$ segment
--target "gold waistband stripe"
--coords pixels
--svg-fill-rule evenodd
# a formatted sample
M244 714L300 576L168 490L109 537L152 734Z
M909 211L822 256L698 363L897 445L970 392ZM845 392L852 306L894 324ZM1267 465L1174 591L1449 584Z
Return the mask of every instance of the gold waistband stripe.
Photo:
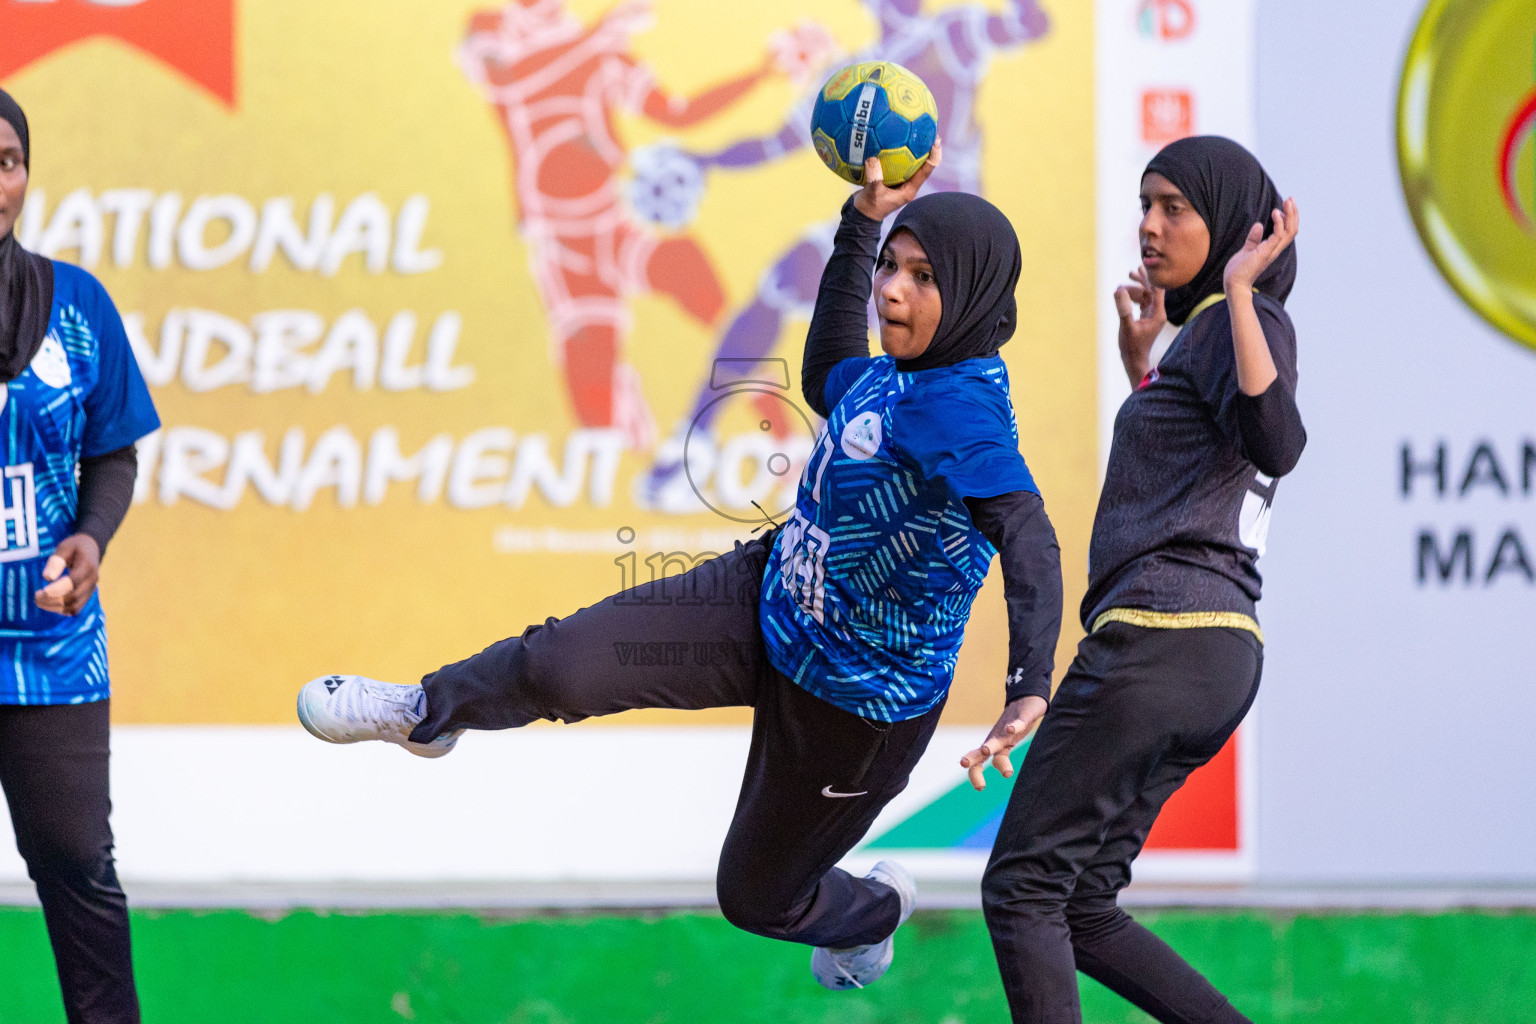
M1146 628L1166 629L1217 628L1234 628L1250 632L1263 644L1264 638L1258 623L1249 615L1232 612L1199 612L1169 613L1131 608L1111 608L1100 614L1093 623L1090 632L1096 632L1109 623L1118 622Z

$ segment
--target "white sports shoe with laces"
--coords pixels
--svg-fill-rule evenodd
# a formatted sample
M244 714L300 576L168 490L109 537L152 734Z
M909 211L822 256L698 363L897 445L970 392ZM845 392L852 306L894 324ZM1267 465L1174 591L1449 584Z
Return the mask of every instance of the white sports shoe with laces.
M421 685L396 685L356 675L327 675L312 680L298 691L297 716L306 730L319 739L334 743L351 743L366 740L381 740L394 743L419 756L431 758L441 757L449 752L462 734L462 729L439 736L428 744L408 741L409 733L425 717L426 705L425 694Z
M894 932L880 942L843 949L817 947L812 953L812 971L817 981L826 988L836 990L862 988L881 978L891 965L894 954ZM894 888L899 897L901 910L897 928L909 918L915 906L916 888L914 879L904 867L893 861L880 861L864 876Z

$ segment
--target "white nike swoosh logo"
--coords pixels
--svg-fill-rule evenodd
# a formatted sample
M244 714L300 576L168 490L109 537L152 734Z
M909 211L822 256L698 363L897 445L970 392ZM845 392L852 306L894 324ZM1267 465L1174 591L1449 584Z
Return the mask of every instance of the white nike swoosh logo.
M857 797L867 795L867 791L863 791L850 793L835 792L830 785L823 787L821 793L824 797L833 798L846 798Z

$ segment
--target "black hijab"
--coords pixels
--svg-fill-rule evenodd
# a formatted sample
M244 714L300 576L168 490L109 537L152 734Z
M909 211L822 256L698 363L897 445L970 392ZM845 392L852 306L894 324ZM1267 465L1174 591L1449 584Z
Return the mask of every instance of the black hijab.
M24 371L38 351L46 335L52 307L54 279L52 261L23 249L11 230L0 241L0 382L12 381ZM30 143L27 121L21 108L9 94L0 89L0 117L14 128L21 142L24 167L30 169Z
M1204 266L1189 284L1167 291L1164 304L1171 323L1182 325L1201 301L1222 291L1226 263L1242 248L1253 223L1263 223L1265 238L1273 232L1272 211L1282 207L1281 194L1255 157L1238 143L1220 136L1198 136L1172 142L1152 158L1144 173L1160 173L1182 192L1207 225L1210 235L1210 251ZM1254 288L1283 304L1294 285L1297 267L1296 245L1292 243L1260 274Z
M1001 345L1013 336L1018 318L1014 292L1021 272L1021 255L1017 236L1005 215L988 201L967 193L941 192L920 197L903 207L892 225L891 234L903 229L913 232L932 266L942 303L940 323L928 348L915 359L897 361L897 369L904 372L929 369L996 354Z

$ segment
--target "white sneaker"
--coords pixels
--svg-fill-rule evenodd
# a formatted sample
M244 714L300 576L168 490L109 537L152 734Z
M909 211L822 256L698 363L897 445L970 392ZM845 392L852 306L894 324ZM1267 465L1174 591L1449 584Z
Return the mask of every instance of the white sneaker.
M865 987L884 975L892 963L894 952L894 932L880 942L843 949L817 947L813 952L811 969L817 981L826 988L836 990ZM880 861L864 877L890 886L898 893L901 909L897 928L909 918L915 906L916 888L915 881L906 869L894 861Z
M462 729L438 737L429 743L409 742L409 733L424 718L426 709L425 693L421 685L396 685L354 675L328 675L312 680L298 691L297 716L306 730L319 739L334 743L351 743L366 740L381 740L394 743L419 756L433 758L448 754L462 733Z

